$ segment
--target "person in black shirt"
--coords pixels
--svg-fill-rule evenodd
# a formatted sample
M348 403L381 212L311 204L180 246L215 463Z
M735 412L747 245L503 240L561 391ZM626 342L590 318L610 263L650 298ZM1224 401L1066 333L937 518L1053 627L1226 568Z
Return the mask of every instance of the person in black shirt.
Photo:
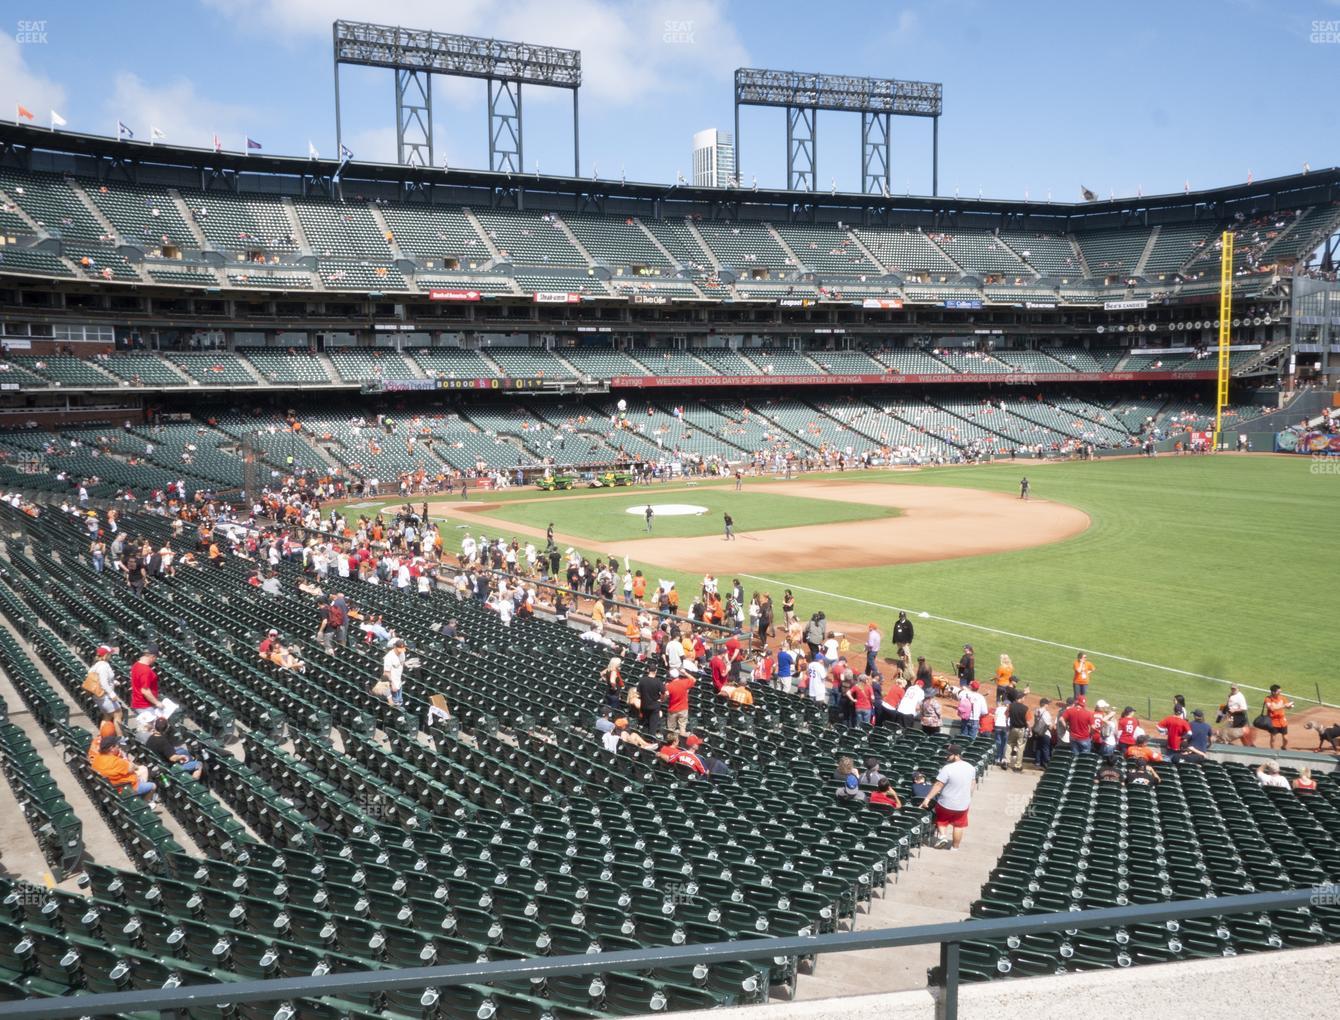
M1023 771L1022 766L1025 746L1029 737L1028 716L1028 708L1018 691L1011 690L1009 694L1010 699L1007 711L1008 726L1007 741L1009 752L1009 763L1014 772L1019 773Z
M171 764L174 769L190 774L193 779L200 780L203 775L203 764L192 757L187 747L177 744L172 737L170 723L167 719L160 718L155 721L152 735L145 742L146 748L160 759Z
M734 524L733 517L728 513L724 513L723 517L725 533L725 540L729 541L734 540Z
M648 665L645 676L638 681L637 688L640 703L639 712L641 729L649 733L659 732L662 713L666 698L666 688L664 682L660 679L654 666Z
M892 631L892 639L897 647L899 657L906 657L914 638L914 628L905 611L900 611Z
M975 655L971 645L965 645L963 654L957 665L957 672L960 686L965 687L971 684L975 678Z

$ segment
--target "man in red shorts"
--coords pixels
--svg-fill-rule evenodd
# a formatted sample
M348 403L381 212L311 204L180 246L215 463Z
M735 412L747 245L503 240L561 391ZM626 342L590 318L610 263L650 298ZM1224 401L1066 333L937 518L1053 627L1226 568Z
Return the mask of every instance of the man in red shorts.
M940 770L930 791L920 804L923 809L935 801L934 812L937 831L934 846L941 849L959 850L968 821L968 813L976 772L973 766L962 760L960 746L951 742L946 749L946 762Z

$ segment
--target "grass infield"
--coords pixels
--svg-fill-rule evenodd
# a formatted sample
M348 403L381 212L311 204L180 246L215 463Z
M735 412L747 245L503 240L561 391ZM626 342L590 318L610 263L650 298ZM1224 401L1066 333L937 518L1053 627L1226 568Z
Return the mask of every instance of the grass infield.
M614 490L610 495L587 499L547 499L531 502L510 502L487 513L489 517L544 530L551 521L558 532L594 541L615 541L645 538L643 508L648 504L679 504L703 507L702 514L653 516L653 537L696 537L723 534L723 512L731 513L737 533L820 524L832 524L896 516L898 509L786 495L784 489L774 485L755 486L748 484L742 492L734 492L732 482L726 488L698 486L662 493L655 487L630 492Z

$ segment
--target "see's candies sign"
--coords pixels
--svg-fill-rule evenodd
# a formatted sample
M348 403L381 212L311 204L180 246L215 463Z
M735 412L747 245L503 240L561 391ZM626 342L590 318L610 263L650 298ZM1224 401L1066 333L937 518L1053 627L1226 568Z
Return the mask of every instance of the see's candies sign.
M481 292L474 290L439 289L430 289L428 293L429 299L435 301L455 301L476 302L481 300Z

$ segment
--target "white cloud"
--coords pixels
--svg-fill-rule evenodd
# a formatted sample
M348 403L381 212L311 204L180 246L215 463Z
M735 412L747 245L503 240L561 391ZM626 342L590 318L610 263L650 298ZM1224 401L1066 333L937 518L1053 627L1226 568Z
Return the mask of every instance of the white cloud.
M632 104L658 91L678 91L702 84L704 79L729 80L735 67L749 63L747 54L720 0L643 0L626 4L613 0L521 0L504 6L479 0L453 0L448 24L443 24L444 7L439 0L384 0L376 8L376 22L580 49L583 62L583 97L621 105ZM342 0L204 0L215 11L267 36L329 39L332 19L365 20L366 4ZM561 97L555 90L532 90L534 99Z
M396 132L394 127L366 129L344 137L343 144L354 154L354 158L360 162L397 163Z
M215 101L200 95L191 81L181 78L162 85L146 82L133 72L118 72L103 105L108 122L122 121L134 131L137 139L149 140L151 127L156 127L165 134L165 143L209 148L216 131L225 150L240 150L246 134L256 137L262 125L248 107Z
M25 60L26 47L19 44L12 34L0 35L0 105L0 115L8 119L16 118L16 104L21 104L35 115L35 124L49 124L49 111L53 109L67 116L66 91L62 85L27 66Z

